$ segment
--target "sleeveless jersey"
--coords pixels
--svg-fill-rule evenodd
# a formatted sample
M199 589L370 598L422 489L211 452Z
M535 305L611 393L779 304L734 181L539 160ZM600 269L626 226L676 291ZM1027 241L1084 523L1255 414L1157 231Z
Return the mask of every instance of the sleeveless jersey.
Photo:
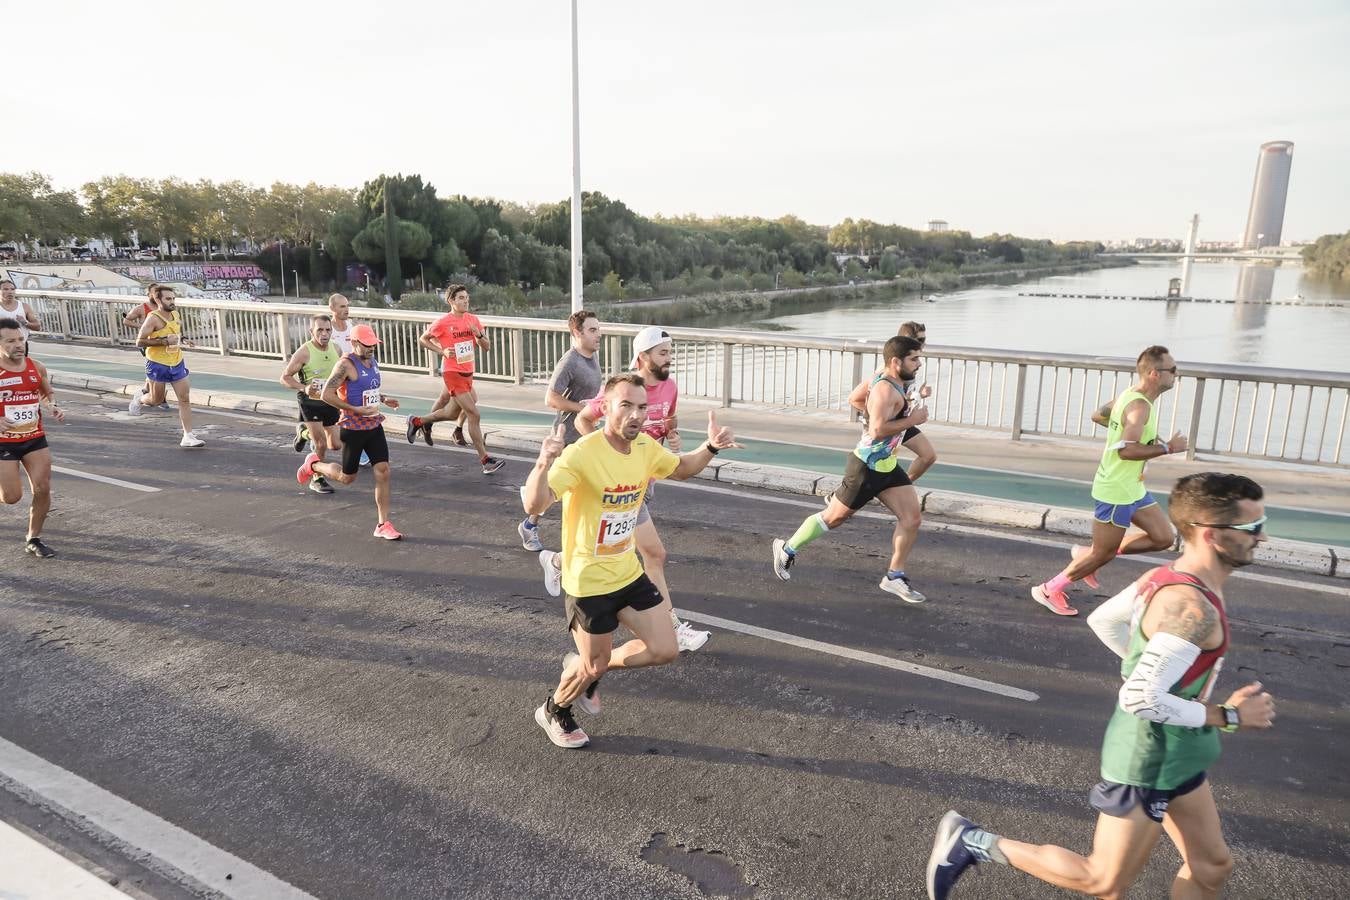
M41 380L35 363L26 357L24 369L16 372L0 368L0 424L4 429L0 434L0 442L17 443L36 439L44 435L40 407L40 391Z
M357 373L357 380L345 380L339 387L339 393L347 404L355 406L379 405L381 379L378 365L373 358L369 368L363 366L355 354L348 354L342 358L351 361ZM344 410L339 421L340 427L351 430L372 430L380 427L385 417L378 413L373 416L360 416Z
M340 359L341 355L335 344L331 341L327 350L320 350L313 340L306 342L309 353L309 361L300 368L299 379L307 385L315 399Z
M147 315L163 323L163 327L150 332L148 337L155 339L171 335L181 335L181 321L177 310L167 314L161 310L155 310ZM183 358L181 349L178 345L168 346L153 345L146 348L146 359L167 366L176 366Z
M889 437L873 440L865 431L852 452L871 469L880 472L891 472L896 468L898 461L894 454L903 441L905 432L903 431ZM874 389L878 383L884 380L893 386L899 393L903 401L900 409L891 421L903 418L909 414L910 403L909 398L902 386L883 374L878 374L873 378L869 389Z
M1093 482L1092 495L1094 500L1117 505L1134 503L1142 499L1147 491L1143 481L1145 460L1122 460L1117 446L1123 439L1123 411L1131 403L1139 399L1148 404L1149 414L1140 439L1140 444L1151 444L1157 439L1158 407L1137 391L1126 391L1117 400L1111 409L1106 444Z
M1106 781L1165 790L1174 788L1210 767L1220 754L1219 732L1215 727L1192 728L1151 722L1127 712L1117 705L1107 727L1103 743L1101 776ZM1219 646L1212 650L1204 650L1178 682L1169 689L1170 694L1186 699L1208 703L1229 645L1229 626L1222 600L1197 578L1168 566L1154 569L1144 587L1137 595L1131 622L1131 640L1121 667L1122 676L1128 678L1136 666L1148 641L1142 630L1142 620L1149 603L1161 587L1181 584L1196 587L1219 613L1223 637Z
M353 349L351 337L351 333L354 323L348 318L346 328L340 331L337 328L337 323L334 319L331 341L336 344L341 354L344 355L351 353Z
M0 316L13 318L18 323L19 329L25 341L29 340L31 331L27 323L26 313L28 311L24 303L16 300L16 304L13 310L4 307L0 303Z

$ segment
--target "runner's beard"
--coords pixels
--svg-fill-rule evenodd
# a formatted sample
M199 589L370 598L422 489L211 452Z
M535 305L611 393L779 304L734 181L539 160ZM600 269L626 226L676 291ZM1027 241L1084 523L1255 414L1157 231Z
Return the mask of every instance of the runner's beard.
M1221 562L1231 570L1241 568L1255 563L1254 555L1255 547L1254 545L1246 554L1245 558L1226 551L1222 549L1216 548L1216 555Z
M670 374L670 362L663 366L657 367L649 367L647 374L659 381L664 381L668 379Z
M24 346L20 345L8 351L5 351L5 358L12 363L17 363L24 360L26 354Z

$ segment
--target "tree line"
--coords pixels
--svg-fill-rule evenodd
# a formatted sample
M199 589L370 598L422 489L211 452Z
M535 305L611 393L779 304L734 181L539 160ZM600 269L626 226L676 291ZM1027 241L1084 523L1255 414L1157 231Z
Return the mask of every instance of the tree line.
M419 175L381 175L356 189L277 182L267 188L243 183L105 176L74 191L57 190L46 175L0 173L0 241L45 246L94 239L153 247L169 241L185 256L246 247L275 279L281 272L281 253L312 287L344 287L349 264L361 263L389 282L385 289L398 298L407 280L440 284L457 277L558 298L570 283L570 200L529 206L461 195L443 197ZM610 299L723 289L786 287L833 282L841 277L882 277L966 269L1051 265L1088 259L1102 248L1090 242L1062 244L998 234L977 238L964 231L931 232L849 218L832 227L813 225L791 215L772 220L754 217L643 216L600 192L583 193L584 280Z
M1350 279L1350 231L1343 234L1329 234L1319 237L1314 243L1303 248L1301 254L1310 271L1315 274L1334 279L1341 278Z

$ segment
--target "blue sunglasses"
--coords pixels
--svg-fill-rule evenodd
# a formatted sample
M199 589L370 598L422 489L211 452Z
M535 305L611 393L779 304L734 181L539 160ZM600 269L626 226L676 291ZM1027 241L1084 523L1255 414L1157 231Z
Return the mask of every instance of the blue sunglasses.
M1263 515L1259 519L1249 523L1235 524L1193 523L1188 523L1195 527L1207 527L1239 531L1253 535L1258 535L1262 533L1268 517Z

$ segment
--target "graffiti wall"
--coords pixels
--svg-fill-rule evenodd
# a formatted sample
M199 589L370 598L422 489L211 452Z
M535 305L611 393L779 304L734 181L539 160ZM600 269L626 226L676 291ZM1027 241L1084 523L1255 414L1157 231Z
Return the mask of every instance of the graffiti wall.
M255 264L231 264L185 263L154 263L121 265L108 267L114 271L143 282L184 282L200 288L209 296L227 299L237 299L240 294L266 296L270 291L269 282L261 269Z

